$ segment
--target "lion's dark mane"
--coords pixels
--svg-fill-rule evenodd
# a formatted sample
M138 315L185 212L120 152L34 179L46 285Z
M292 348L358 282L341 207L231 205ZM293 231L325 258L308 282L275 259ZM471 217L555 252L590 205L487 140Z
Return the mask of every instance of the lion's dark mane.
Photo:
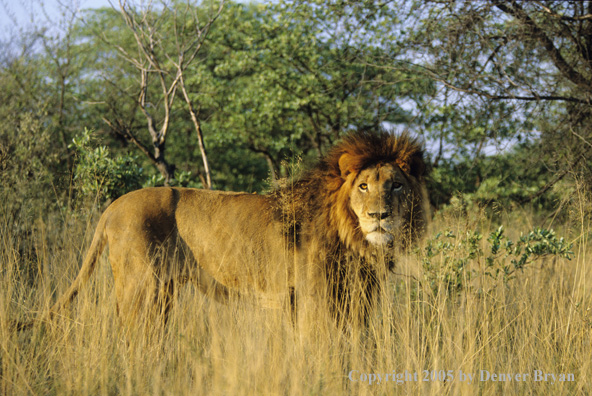
M303 255L307 265L320 266L324 275L331 311L339 318L351 311L352 304L362 304L359 312L365 319L380 284L377 275L377 264L391 270L394 262L394 250L377 252L365 238L360 229L357 218L350 206L349 198L355 176L365 168L381 163L396 163L404 173L410 183L415 203L412 213L407 214L404 235L399 236L401 240L412 240L422 229L425 216L423 212L423 181L425 166L421 145L406 133L397 136L385 131L373 132L362 131L347 135L322 158L317 165L292 182L285 185L272 193L278 201L286 239L291 249Z

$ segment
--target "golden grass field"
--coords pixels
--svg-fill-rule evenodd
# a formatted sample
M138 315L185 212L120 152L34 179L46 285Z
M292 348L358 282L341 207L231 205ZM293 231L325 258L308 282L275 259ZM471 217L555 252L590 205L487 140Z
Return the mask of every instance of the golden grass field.
M429 284L421 264L423 250L402 257L390 279L368 328L345 335L337 331L308 342L295 331L283 311L266 310L241 301L226 306L208 300L189 285L180 292L167 329L148 340L140 335L127 341L116 316L110 268L105 254L87 286L62 316L19 333L10 326L12 320L34 317L48 308L75 277L96 222L69 215L60 227L38 220L28 225L33 230L24 243L5 220L0 225L0 394L147 395L336 395L341 394L384 395L388 394L461 395L483 394L583 395L592 393L592 285L589 205L583 199L569 207L569 214L561 225L553 224L559 234L574 243L572 260L549 258L535 260L508 282L482 275L483 257L473 257L465 271L476 270L478 275L457 293L447 293L442 282ZM537 224L527 212L500 213L491 221L479 209L437 213L428 235L447 228L459 235L475 229L486 235L502 222L513 238ZM464 254L461 248L447 252L448 260ZM436 256L433 263L445 266L445 256ZM461 377L461 372L475 377Z

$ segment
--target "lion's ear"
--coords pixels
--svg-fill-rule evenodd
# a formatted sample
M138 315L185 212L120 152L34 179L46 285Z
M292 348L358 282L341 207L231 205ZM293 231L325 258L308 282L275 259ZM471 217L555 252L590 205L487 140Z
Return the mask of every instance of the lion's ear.
M407 160L398 159L395 161L402 171L409 175L413 176L416 178L420 178L424 175L426 166L421 154L417 153L406 159Z
M345 179L351 172L355 170L355 162L356 162L354 158L351 154L345 153L340 156L338 163L342 178Z
M395 160L396 163L403 172L408 175L410 174L410 166L409 161L406 161L398 158L398 159Z

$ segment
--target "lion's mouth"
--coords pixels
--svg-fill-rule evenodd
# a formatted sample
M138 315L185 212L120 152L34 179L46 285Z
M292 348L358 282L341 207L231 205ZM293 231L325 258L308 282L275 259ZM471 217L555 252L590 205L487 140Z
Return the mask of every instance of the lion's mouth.
M367 233L366 236L367 241L376 246L384 246L394 241L394 235L380 227L377 227L374 231Z

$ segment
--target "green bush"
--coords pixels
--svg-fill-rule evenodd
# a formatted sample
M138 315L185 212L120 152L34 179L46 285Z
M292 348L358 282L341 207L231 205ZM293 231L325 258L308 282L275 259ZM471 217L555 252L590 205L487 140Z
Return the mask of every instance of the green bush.
M509 208L528 203L536 210L547 213L556 209L558 201L565 196L564 191L551 189L544 194L539 194L549 182L551 171L546 164L532 155L538 147L521 144L504 153L479 158L449 159L441 160L438 166L432 169L429 174L428 185L431 203L437 208L442 208L448 206L455 196L461 197L467 205L476 205L490 207L497 205Z
M111 158L108 147L104 146L93 147L91 131L85 129L82 133L73 139L69 148L74 149L76 153L76 166L74 172L75 188L83 197L95 199L99 202L115 199L128 192L142 187L143 177L143 169L137 165L137 158L131 155L127 155Z
M174 178L169 181L169 186L182 187L199 188L203 188L202 182L197 182L193 181L193 176L191 172L182 170L176 170L174 174ZM151 176L146 179L141 187L152 187L163 186L165 181L164 176L159 173Z
M477 276L486 276L496 280L507 282L515 277L516 270L522 271L527 265L540 258L552 256L558 258L565 258L569 260L573 257L572 244L567 242L562 238L558 238L553 230L536 228L526 234L522 234L516 242L509 239L504 233L504 227L500 226L497 230L490 233L485 249L483 249L483 236L480 232L469 230L463 235L455 235L453 231L438 232L435 236L427 240L426 245L420 253L422 257L421 261L424 272L424 279L436 294L442 285L450 293L455 293L466 288L471 279Z

